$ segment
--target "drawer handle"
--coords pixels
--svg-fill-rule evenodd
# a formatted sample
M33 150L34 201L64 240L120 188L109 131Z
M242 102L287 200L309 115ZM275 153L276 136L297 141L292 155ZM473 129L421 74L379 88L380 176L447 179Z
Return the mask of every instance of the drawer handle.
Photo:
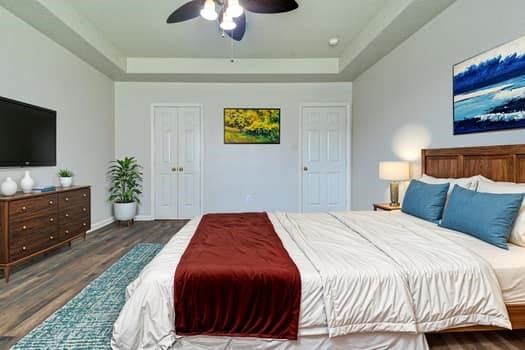
M69 234L69 230L65 230L65 234Z
M26 205L25 207L24 205L21 209L22 211L26 211L27 209Z
M66 213L65 216L68 217L69 217L69 213Z
M22 251L26 251L27 249L26 245L25 247L24 245L22 248Z
M49 202L49 205L53 205L54 203L51 199Z
M85 192L83 195L84 198L88 196L87 195Z
M21 228L24 230L28 229L27 228L27 226L25 225Z
M67 197L66 196L65 201L69 201L69 198Z
M49 238L50 240L54 240L54 236L50 236Z
M87 227L87 223L84 222L82 225L85 227L86 225Z
M83 208L83 212L86 212L87 210L87 208Z
M51 223L55 222L54 221L54 218L50 218L49 221Z

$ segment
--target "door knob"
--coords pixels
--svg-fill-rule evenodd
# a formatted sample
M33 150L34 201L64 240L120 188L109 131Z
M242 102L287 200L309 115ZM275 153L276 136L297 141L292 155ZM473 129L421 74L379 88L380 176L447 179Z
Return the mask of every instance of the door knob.
M308 167L304 166L303 170L306 171L308 171Z
M179 167L179 171L182 172L183 171L183 167Z

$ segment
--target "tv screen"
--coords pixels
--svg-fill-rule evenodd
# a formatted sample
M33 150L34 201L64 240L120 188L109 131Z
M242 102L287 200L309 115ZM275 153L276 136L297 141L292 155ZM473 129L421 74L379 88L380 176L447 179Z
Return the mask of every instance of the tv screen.
M0 167L21 166L56 166L56 111L51 110L2 97L0 97Z

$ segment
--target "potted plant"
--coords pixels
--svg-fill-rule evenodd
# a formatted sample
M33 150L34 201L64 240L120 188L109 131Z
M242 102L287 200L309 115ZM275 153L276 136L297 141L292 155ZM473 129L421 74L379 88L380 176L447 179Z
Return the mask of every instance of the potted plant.
M143 177L142 166L138 164L134 157L125 157L124 159L112 161L109 167L108 174L110 179L109 200L113 202L115 219L119 221L132 221L137 213L137 204L140 203L140 199Z
M72 185L74 173L71 170L67 169L60 169L58 172L59 181L62 187L69 187Z

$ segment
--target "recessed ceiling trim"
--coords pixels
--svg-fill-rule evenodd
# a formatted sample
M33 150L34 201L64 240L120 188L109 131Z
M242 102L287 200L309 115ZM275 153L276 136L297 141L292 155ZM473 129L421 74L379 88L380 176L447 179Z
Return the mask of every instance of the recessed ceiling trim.
M126 61L126 57L110 42L92 25L87 21L69 4L64 0L55 0L51 1L47 0L37 0L38 2L67 26L79 35L114 64L123 70L125 69Z
M337 74L340 72L339 67L339 58L321 58L299 59L234 59L233 62L229 59L208 59L186 58L128 58L126 72L129 74L159 74L163 73L168 74L231 74Z
M343 70L347 66L361 53L365 50L367 46L383 32L410 4L419 0L390 0L386 2L386 6L368 23L360 33L350 44L343 53L340 64Z
M452 4L456 0L387 0L374 16L361 30L347 46L333 55L338 57L319 58L295 56L280 58L238 58L232 63L229 58L135 57L126 57L112 39L99 29L75 6L68 0L0 0L0 4L11 12L109 77L117 81L135 80L146 81L202 81L213 82L240 81L247 82L274 81L352 81L407 38ZM144 56L148 56L148 52L144 51Z

